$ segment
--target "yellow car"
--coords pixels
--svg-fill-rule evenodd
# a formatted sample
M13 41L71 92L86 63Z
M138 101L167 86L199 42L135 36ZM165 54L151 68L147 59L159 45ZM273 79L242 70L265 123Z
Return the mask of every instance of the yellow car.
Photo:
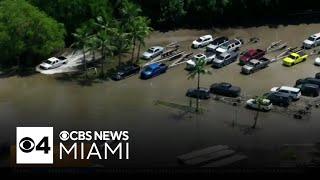
M308 56L305 52L301 51L302 52L292 53L287 57L283 59L283 65L290 66L292 66L299 63L304 61L307 60Z

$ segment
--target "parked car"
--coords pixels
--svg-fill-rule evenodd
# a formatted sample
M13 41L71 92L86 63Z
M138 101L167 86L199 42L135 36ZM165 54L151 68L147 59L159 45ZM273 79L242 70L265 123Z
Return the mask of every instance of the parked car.
M218 37L213 40L210 45L207 46L207 49L214 49L214 50L224 43L227 42L228 42L229 39L227 37L221 36L223 37Z
M310 77L303 79L299 79L297 80L295 85L297 86L301 84L315 84L319 86L320 86L320 79Z
M234 86L229 83L221 82L223 83L215 83L210 86L210 91L211 93L225 96L232 97L236 97L240 96L241 90L241 88L236 86Z
M62 56L58 57L52 57L48 59L41 63L39 67L42 69L47 70L57 68L63 65L63 64L67 64L68 60L66 57Z
M210 97L210 93L209 89L205 88L200 88L199 90L195 88L191 89L188 89L187 93L186 94L187 97L196 98L199 96L199 99L209 99Z
M200 53L192 57L192 59L188 60L186 63L186 70L191 70L196 66L196 62L201 60L206 61L206 56L204 54Z
M164 52L165 48L160 46L155 46L150 48L145 52L143 53L142 58L148 60L152 59L159 56L160 55Z
M216 56L216 53L211 51L205 51L204 55L206 56L205 60L207 64L211 64Z
M320 45L320 33L316 33L318 34L310 35L312 36L308 37L308 39L304 40L303 45L304 48L310 48L308 49L313 48L319 45Z
M315 77L316 79L320 79L320 73L316 73Z
M318 85L312 84L301 84L297 86L296 87L300 89L301 89L301 93L303 96L318 97L320 92L320 89Z
M219 55L220 52L220 54L226 52L236 51L239 50L242 45L242 42L241 41L237 39L232 39L234 40L231 40L226 43L225 43L216 49L216 51Z
M308 56L304 51L300 51L300 52L291 53L289 56L283 59L283 65L288 66L292 66L299 63L304 61L307 60Z
M138 74L140 71L140 66L136 64L129 64L131 65L127 65L120 68L112 77L112 79L117 81L120 80L125 79L125 78L135 74Z
M168 68L168 66L162 63L154 63L156 64L152 64L145 67L142 71L140 75L140 78L143 79L149 79L153 77L157 76L166 72Z
M221 54L216 55L216 56L213 61L212 63L212 67L216 68L220 68L230 64L237 61L239 54L238 52L233 52L233 51L231 52L225 52Z
M234 40L229 40L228 42L224 43L216 49L216 53L218 54L221 53L219 54L226 52L236 51L241 47L242 43L241 41L237 39L232 39Z
M291 99L290 95L284 93L278 92L272 92L270 93L266 93L264 96L268 99L269 99L272 104L275 105L281 106L283 107L287 107L291 104L292 100L292 97Z
M257 49L249 49L245 54L240 57L239 64L242 65L247 64L250 60L255 59L259 59L263 57L266 53L266 51L265 50Z
M257 99L249 99L248 101L247 99L246 105L247 107L258 110L265 111L270 111L273 107L273 105L269 99L263 99L261 105L260 103L260 107L257 101Z
M241 72L244 74L250 74L260 70L264 68L268 67L268 66L270 62L270 60L266 58L260 58L262 59L257 60L259 59L254 59L250 60L247 64L242 67Z
M317 57L315 60L314 64L318 66L320 66L320 57Z
M194 48L199 48L204 47L208 45L213 42L213 37L210 35L204 35L206 36L202 36L198 38L199 39L193 41L192 46Z
M301 90L298 88L286 86L282 86L280 87L274 87L269 91L274 92L281 92L281 93L289 95L293 100L299 100L301 96Z
M211 44L206 47L206 51L208 51L216 53L218 52L216 51L219 47L223 46L223 45L228 43L228 41L224 42L218 45Z

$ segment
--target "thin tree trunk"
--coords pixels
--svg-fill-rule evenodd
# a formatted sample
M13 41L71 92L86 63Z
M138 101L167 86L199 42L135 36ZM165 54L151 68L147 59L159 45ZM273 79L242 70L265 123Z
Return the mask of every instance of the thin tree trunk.
M257 122L259 117L260 111L261 110L257 110L254 118L254 123L252 127L254 130L256 128ZM260 109L260 105L259 108Z
M101 77L104 77L104 62L106 57L105 54L105 49L103 45L102 47L102 51L101 66Z
M134 56L136 43L136 39L134 37L133 42L133 47L132 52L131 61L134 62Z
M121 65L121 54L119 54L118 57L118 67L122 66Z
M196 112L199 112L199 97L200 83L200 73L198 73L197 76L198 80L197 81L197 97L196 108Z
M139 42L138 51L136 62L139 62L140 56L141 46L141 42Z
M87 69L87 65L85 51L83 47L83 56L84 66L85 76L87 80L88 78Z

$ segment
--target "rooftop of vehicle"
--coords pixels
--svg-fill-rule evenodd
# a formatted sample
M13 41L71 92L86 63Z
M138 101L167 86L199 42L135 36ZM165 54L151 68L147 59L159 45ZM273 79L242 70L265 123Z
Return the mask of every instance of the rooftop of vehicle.
M278 89L281 90L285 90L295 92L300 92L300 90L301 89L287 86L282 86Z

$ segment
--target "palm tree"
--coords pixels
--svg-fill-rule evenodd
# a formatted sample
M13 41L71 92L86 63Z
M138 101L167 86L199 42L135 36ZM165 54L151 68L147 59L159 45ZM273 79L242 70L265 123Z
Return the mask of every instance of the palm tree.
M121 7L119 8L122 21L120 21L124 24L127 24L131 22L134 19L139 16L139 15L142 11L141 8L134 3L130 2L127 0L123 0L121 3Z
M106 58L112 56L113 56L113 52L114 52L116 48L112 45L111 40L111 36L104 32L100 32L96 35L98 42L102 57L101 58L101 72L100 74L103 79L104 75L104 63L106 62Z
M256 113L254 119L254 123L252 127L254 129L256 128L257 122L260 114L261 108L261 106L265 104L264 100L267 98L264 96L257 96L255 100L258 106L257 111L256 109Z
M86 79L88 79L87 68L86 51L87 53L88 47L88 40L90 36L86 29L84 28L78 28L75 33L71 34L73 35L75 39L75 43L71 45L71 47L73 46L78 49L82 51L83 55L83 60L85 75Z
M92 60L95 61L96 59L96 52L99 48L99 44L98 39L94 34L92 37L91 35L88 39L87 44L87 50L91 53L92 57Z
M142 46L146 45L145 44L145 38L149 36L153 29L150 26L149 28L150 21L149 19L145 17L140 16L136 19L136 23L139 28L138 29L136 35L136 39L139 43L138 47L138 51L136 61L138 62L140 58L141 45Z
M199 92L200 88L200 79L201 75L210 74L212 73L206 69L205 70L206 62L204 59L200 59L195 62L195 67L190 71L188 75L188 79L195 79L193 78L197 77L197 91ZM198 92L197 95L196 108L196 112L199 112L199 94Z
M117 54L118 58L118 66L122 65L121 64L121 59L123 55L124 54L128 52L131 46L130 37L130 33L128 33L124 31L122 26L118 26L118 28L114 30L113 35L113 39L112 44L115 48L115 54Z
M101 63L101 77L104 77L104 64L106 61L107 56L113 55L113 51L115 50L115 46L112 45L111 40L112 33L116 31L115 28L112 28L111 23L112 22L105 20L108 18L103 18L102 16L98 16L97 19L96 26L98 26L100 30L99 31L96 35L97 39L98 39L98 43L101 50L101 56L102 54Z

